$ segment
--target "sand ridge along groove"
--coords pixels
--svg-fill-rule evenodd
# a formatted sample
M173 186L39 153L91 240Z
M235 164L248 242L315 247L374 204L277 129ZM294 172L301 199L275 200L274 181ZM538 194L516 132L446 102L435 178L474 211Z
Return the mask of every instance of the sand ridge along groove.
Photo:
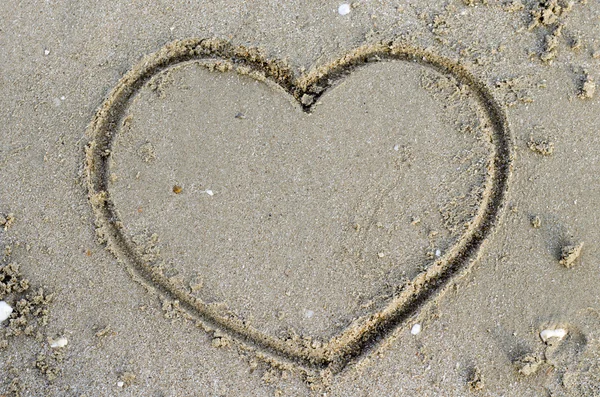
M505 114L486 86L461 65L451 60L399 42L387 42L361 47L330 63L298 77L281 61L267 59L259 50L233 45L220 39L187 39L170 43L155 53L144 58L121 79L97 112L87 131L91 139L86 148L86 171L89 200L95 213L98 238L116 257L138 276L155 287L158 292L168 299L178 300L182 308L209 328L221 331L247 346L284 362L295 364L308 370L328 370L335 373L371 350L414 314L426 303L443 291L452 279L460 275L474 263L482 245L490 235L502 212L506 200L512 160L512 141ZM225 315L175 284L158 269L145 262L125 232L109 191L109 162L113 142L122 124L125 110L136 93L155 75L184 62L202 61L226 62L279 85L299 102L305 112L310 112L317 98L355 68L383 60L414 62L455 79L473 90L480 105L485 111L490 130L489 138L492 145L482 201L475 217L456 244L410 282L379 311L358 320L322 346L316 348L265 334L238 319Z

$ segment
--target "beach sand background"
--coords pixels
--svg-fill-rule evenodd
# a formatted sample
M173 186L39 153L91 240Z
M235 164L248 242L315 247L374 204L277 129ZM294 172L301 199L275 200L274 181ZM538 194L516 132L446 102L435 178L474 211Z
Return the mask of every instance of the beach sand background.
M356 1L343 16L334 2L142 2L102 1L93 3L48 1L0 5L0 121L0 242L3 248L1 297L15 309L11 318L0 324L0 391L9 396L239 396L245 395L412 396L600 396L600 261L599 241L600 96L593 90L600 75L600 7L596 1L555 2L481 1ZM507 117L513 155L509 187L502 216L467 272L452 280L443 294L433 297L374 348L335 374L274 362L222 331L206 332L195 319L133 272L130 264L109 252L96 235L97 220L87 195L85 146L93 139L87 126L120 79L144 58L174 41L189 38L215 38L262 51L264 58L283 61L295 76L302 76L367 44L401 42L460 63L489 89ZM110 194L128 237L164 274L219 311L269 335L303 341L317 347L368 314L380 309L400 288L452 249L477 211L488 170L490 145L482 110L469 88L424 65L401 61L371 62L334 82L307 114L288 92L243 70L223 71L212 62L187 62L160 73L140 88L129 105L110 154ZM571 267L560 263L565 248L584 244ZM542 341L541 330L565 329L565 338Z

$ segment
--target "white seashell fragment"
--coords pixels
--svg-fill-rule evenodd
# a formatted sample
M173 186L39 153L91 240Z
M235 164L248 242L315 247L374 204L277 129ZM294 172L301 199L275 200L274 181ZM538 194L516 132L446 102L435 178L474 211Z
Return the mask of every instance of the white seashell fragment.
M414 324L411 329L411 333L412 335L416 335L420 333L421 331L421 325L417 323L418 324Z
M205 191L208 195L213 196L214 194L214 192L213 191L209 189L210 190L205 190Z
M540 336L543 342L547 342L547 340L553 338L557 338L560 340L564 338L567 334L567 330L560 328L558 329L546 329L540 332Z
M0 301L0 323L4 321L9 318L9 317L13 311L12 307L7 303L4 301Z
M338 13L343 16L344 16L350 13L351 9L351 8L350 4L346 3L342 3L338 8Z
M65 347L68 343L68 342L67 338L63 337L61 337L55 340L51 340L49 341L51 349L52 348L61 348Z

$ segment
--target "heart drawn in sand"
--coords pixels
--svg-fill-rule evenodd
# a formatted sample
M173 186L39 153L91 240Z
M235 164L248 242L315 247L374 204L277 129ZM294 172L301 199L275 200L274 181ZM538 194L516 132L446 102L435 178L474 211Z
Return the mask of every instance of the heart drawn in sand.
M96 215L99 238L117 258L146 283L150 284L166 299L178 301L181 308L209 328L217 330L254 349L308 369L328 369L333 372L340 370L370 350L418 312L423 305L444 291L451 281L468 269L476 259L481 248L497 223L506 197L511 164L511 140L505 116L485 85L460 64L418 48L399 43L383 43L362 47L324 66L297 78L283 62L268 60L260 51L232 45L220 40L189 39L172 43L144 59L121 79L97 113L88 130L92 140L86 148L86 170L90 202ZM265 332L213 304L208 303L169 276L135 245L134 238L128 231L128 225L121 216L117 196L111 189L114 178L111 167L119 135L129 122L127 113L136 95L157 76L170 69L192 62L207 62L214 68L242 71L260 81L283 89L305 114L310 114L325 93L359 67L382 61L391 61L409 63L448 77L470 90L483 113L488 151L484 178L478 196L478 206L469 221L443 253L435 251L430 264L411 276L409 281L397 286L382 305L376 306L324 343L305 343L301 340L286 339ZM273 136L273 147L289 143L291 151L281 153L304 153L317 144L311 142L302 146L292 139ZM287 174L275 167L271 176L280 182ZM265 168L264 173L275 160L268 159L258 165ZM206 197L216 194L208 186L202 190ZM340 169L336 173L344 175L344 163L332 163ZM181 193L181 187L173 186L172 196ZM301 115L296 118L308 124L312 121ZM392 145L392 150L401 151L401 147ZM321 152L317 157L326 163ZM236 118L244 119L244 114L240 113ZM145 155L153 157L151 149ZM377 253L382 259L386 253ZM340 207L333 201L332 207Z

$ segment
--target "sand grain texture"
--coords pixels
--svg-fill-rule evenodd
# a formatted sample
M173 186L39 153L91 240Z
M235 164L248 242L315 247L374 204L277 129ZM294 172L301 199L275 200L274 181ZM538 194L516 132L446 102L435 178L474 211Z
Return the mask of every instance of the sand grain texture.
M9 290L2 298L16 307L21 298L44 304L44 325L15 324L24 332L0 340L0 394L31 396L325 395L584 396L600 395L598 232L600 141L600 100L597 94L600 8L596 2L466 2L457 0L439 4L422 1L402 3L356 1L347 15L339 15L339 3L206 1L188 4L105 1L75 4L50 1L0 5L0 77L0 241L4 254L0 267L15 263L32 291ZM447 283L444 294L433 294L380 341L346 351L353 359L338 371L313 371L199 320L181 300L172 299L138 275L121 256L115 257L98 238L94 207L115 201L121 225L146 262L156 264L161 276L207 305L215 313L311 352L326 351L329 339L381 309L417 275L436 266L471 225L485 195L491 140L470 87L415 63L374 59L352 72L320 81L333 64L377 43L404 44L452 61L467 71L488 91L510 127L511 179L504 214L464 273ZM88 197L85 168L88 125L127 72L173 41L214 37L213 46L225 41L235 48L253 49L243 59L276 60L275 66L245 67L235 59L180 64L137 87L135 99L128 104L109 154L108 193ZM544 344L539 331L558 328L569 331L560 342ZM573 263L562 249L586 241ZM321 84L291 84L299 76L308 76ZM60 350L50 348L49 340L69 340ZM15 316L29 318L25 301ZM409 332L415 323L422 325L419 334ZM12 329L2 322L2 335Z

